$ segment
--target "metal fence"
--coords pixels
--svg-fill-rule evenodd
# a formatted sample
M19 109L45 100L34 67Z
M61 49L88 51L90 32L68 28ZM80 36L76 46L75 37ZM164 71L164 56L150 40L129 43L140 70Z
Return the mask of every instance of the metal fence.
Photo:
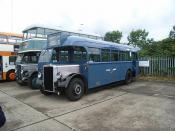
M149 67L140 67L141 75L157 76L166 76L173 77L171 76L175 77L175 56L174 58L170 57L143 57L145 58L140 58L141 61L149 61Z

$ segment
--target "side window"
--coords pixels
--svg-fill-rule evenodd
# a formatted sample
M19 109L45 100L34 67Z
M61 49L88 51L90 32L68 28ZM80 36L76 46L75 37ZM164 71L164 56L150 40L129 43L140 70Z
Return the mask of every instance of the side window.
M94 36L91 36L90 34L89 38L94 39L98 39Z
M24 64L25 63L28 63L29 59L29 56L25 55L22 60Z
M119 60L122 61L129 61L130 59L130 55L128 51L119 51Z
M47 40L48 46L59 45L60 45L60 33L58 33L49 35L48 36Z
M96 62L100 62L100 49L96 48L90 48L88 49L89 51L89 61Z
M106 49L102 49L101 52L102 62L105 62L110 61L110 50Z
M130 61L131 59L129 52L127 52L129 51L125 52L125 59L126 61Z
M57 62L57 54L55 48L52 53L52 62Z
M69 57L68 50L61 50L60 53L60 60L66 62L70 61L69 60L68 55Z
M30 62L33 63L37 63L37 56L33 55L31 55L30 58L31 59Z
M87 54L85 49L80 47L76 47L74 50L73 55L73 61L86 61L86 58Z
M82 53L82 60L88 61L87 60L87 53L88 52L84 51Z
M132 52L131 56L132 58L132 60L138 60L138 56L136 52Z
M76 61L81 61L81 57L82 53L81 51L74 51L74 56L73 54L74 58L73 60Z
M119 59L120 61L124 61L125 59L125 55L123 51L119 51Z
M111 54L111 61L118 61L119 59L119 55L118 51L112 51Z
M9 56L9 65L14 65L16 60L16 56Z

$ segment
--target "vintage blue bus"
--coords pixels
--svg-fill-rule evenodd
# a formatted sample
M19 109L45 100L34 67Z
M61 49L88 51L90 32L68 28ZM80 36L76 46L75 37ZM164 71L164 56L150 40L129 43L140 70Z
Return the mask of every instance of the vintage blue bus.
M42 51L39 59L38 68L39 73L37 82L40 83L41 87L40 92L46 95L49 95L53 93L59 93L64 90L66 95L69 100L74 101L80 99L89 89L109 84L115 82L124 80L127 84L131 82L138 74L138 64L137 53L139 49L131 46L109 42L101 40L97 40L75 36L67 36L60 33L56 33L48 36L48 47Z
M38 73L37 68L38 70L38 59L41 52L47 45L47 35L52 34L58 32L63 32L67 34L68 35L73 35L91 38L94 39L104 39L98 35L94 34L86 34L82 32L68 31L68 30L52 27L41 25L32 25L23 30L23 40L20 45L19 48L18 55L16 63L16 80L19 85L28 85L33 89L38 89L38 85L36 82L37 77Z

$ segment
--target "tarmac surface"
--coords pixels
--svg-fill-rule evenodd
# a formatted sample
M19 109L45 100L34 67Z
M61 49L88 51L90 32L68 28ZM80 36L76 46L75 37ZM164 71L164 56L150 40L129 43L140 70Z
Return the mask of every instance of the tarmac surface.
M117 84L101 89L91 91L80 100L75 102L69 101L64 95L56 96L58 95L45 96L37 90L33 90L26 86L20 86L15 82L0 82L0 103L5 113L7 120L6 124L0 129L0 131L72 131L70 130L79 131L135 131L135 130L139 131L143 130L150 131L158 131L175 130L175 82L149 81L137 81L132 83L128 85Z

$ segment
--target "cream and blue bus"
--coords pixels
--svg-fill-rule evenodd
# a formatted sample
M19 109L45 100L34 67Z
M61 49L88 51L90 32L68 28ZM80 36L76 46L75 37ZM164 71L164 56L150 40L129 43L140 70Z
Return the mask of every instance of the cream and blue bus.
M48 36L47 43L48 45L46 49L42 51L39 58L38 69L39 74L38 75L38 82L41 86L40 92L45 95L49 95L53 93L59 93L64 90L66 95L69 100L74 101L79 99L90 89L97 87L102 86L119 81L125 81L128 85L138 74L138 64L137 53L139 49L131 46L109 42L101 40L97 40L76 36L64 35L61 33L56 33Z

